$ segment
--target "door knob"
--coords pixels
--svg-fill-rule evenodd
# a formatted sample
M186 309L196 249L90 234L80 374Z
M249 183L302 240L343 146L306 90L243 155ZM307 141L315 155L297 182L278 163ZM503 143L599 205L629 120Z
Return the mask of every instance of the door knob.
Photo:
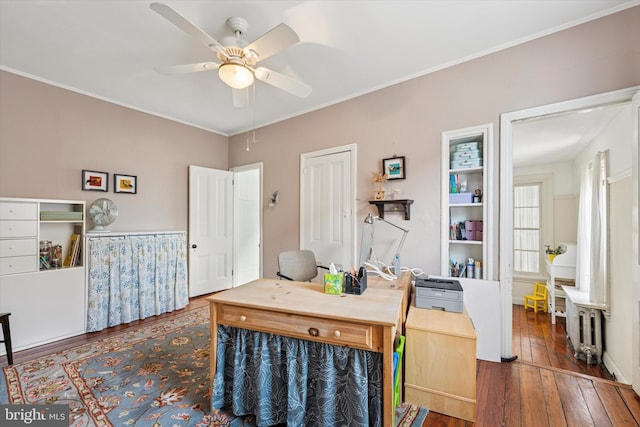
M198 248L197 247L197 244L193 244L190 246L194 249Z

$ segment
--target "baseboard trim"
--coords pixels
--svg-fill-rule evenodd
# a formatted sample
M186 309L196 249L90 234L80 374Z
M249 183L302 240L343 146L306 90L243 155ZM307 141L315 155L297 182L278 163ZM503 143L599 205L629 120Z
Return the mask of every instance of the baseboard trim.
M632 383L626 379L613 360L605 350L603 356L602 361L606 368L612 376L616 381L621 383L630 385Z

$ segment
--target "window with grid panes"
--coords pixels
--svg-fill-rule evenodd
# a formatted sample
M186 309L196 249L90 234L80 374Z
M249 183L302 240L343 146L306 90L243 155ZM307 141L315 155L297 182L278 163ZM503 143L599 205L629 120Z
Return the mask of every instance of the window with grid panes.
M530 183L526 184L514 185L514 196L513 201L514 211L513 215L514 233L514 273L525 275L533 275L541 273L541 255L542 251L541 230L541 183Z

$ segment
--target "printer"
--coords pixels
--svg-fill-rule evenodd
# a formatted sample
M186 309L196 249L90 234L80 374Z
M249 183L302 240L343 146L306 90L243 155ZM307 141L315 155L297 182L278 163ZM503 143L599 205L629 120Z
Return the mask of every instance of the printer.
M463 289L458 280L440 279L430 279L416 278L415 283L416 292L415 299L415 304L417 308L437 309L452 312L463 313Z

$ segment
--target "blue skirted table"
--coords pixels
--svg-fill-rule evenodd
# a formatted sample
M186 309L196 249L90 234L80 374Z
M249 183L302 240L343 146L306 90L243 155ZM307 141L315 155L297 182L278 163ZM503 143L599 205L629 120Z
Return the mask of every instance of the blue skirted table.
M211 316L211 334L212 410L227 406L237 416L254 414L258 425L271 425L275 424L332 426L336 425L393 426L393 354L396 329L400 332L406 315L411 276L407 273L394 282L368 278L368 289L361 295L324 295L322 284L266 279L260 279L209 297Z

